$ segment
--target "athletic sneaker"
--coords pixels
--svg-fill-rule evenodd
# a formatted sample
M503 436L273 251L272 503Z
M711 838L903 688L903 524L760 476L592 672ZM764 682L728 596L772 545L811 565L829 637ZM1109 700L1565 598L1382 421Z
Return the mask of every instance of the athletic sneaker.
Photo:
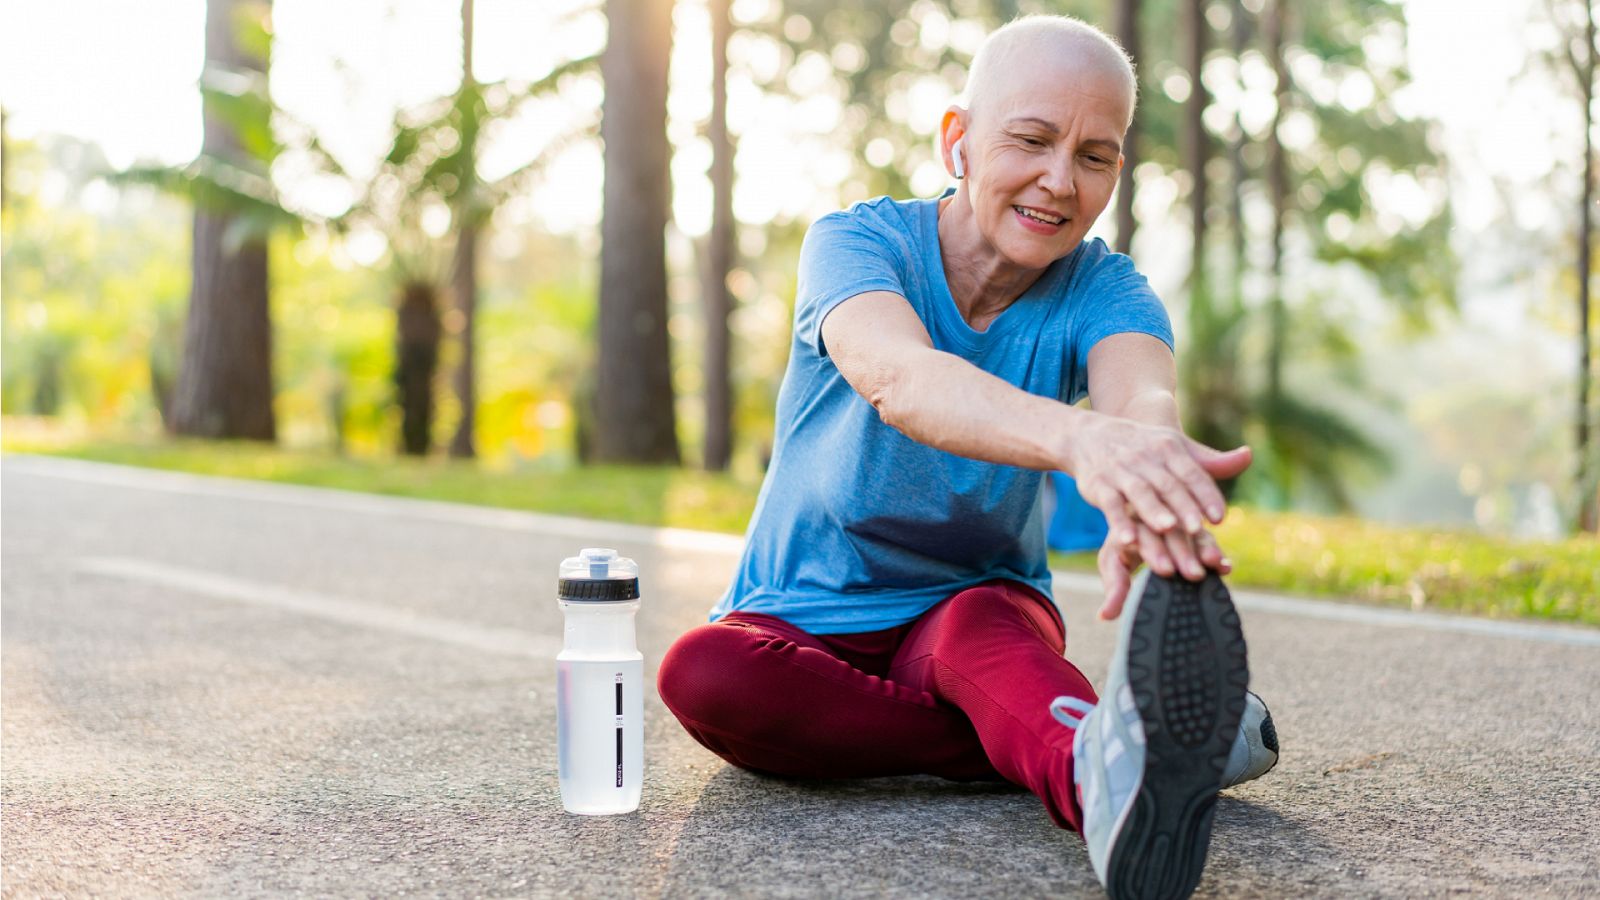
M1248 681L1246 649L1238 616L1225 586L1214 572L1201 583L1146 574L1135 580L1121 616L1119 638L1099 705L1068 697L1057 698L1050 707L1057 720L1074 729L1074 777L1079 793L1082 831L1095 872L1112 898L1184 898L1191 894L1203 874L1217 792L1243 715Z
M1275 766L1279 756L1278 742L1274 724L1269 711L1261 698L1253 692L1248 692L1239 731L1235 738L1223 775L1223 790L1260 777Z

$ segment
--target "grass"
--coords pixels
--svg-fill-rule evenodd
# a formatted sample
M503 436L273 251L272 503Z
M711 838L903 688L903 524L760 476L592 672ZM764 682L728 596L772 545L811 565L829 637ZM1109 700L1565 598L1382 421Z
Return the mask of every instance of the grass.
M1389 606L1600 625L1600 542L1585 536L1554 542L1517 541L1465 532L1387 526L1350 518L1334 518L1234 508L1218 534L1235 566L1234 585L1306 595L1339 597ZM607 466L564 470L497 468L445 460L360 459L249 444L140 439L99 439L38 429L7 419L3 444L5 451L39 453L143 467L316 486L644 524L741 533L754 506L759 483L730 476L682 469ZM1055 555L1051 561L1062 568L1094 571L1094 554Z

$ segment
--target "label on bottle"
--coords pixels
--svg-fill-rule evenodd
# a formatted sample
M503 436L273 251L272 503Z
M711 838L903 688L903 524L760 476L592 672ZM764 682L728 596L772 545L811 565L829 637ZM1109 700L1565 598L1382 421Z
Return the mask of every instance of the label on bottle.
M557 660L557 708L558 765L563 801L568 811L590 813L623 812L638 807L643 767L643 663L638 660Z

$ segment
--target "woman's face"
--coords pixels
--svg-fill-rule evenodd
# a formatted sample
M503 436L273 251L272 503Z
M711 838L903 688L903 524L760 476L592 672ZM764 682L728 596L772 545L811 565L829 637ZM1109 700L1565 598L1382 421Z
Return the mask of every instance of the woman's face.
M967 173L965 185L977 224L987 243L1012 264L1027 270L1041 269L1075 249L1108 203L1116 185L1121 164L1120 148L1130 111L1125 85L1111 75L1069 64L1047 64L1025 74L1016 71L967 116L969 127L963 147Z

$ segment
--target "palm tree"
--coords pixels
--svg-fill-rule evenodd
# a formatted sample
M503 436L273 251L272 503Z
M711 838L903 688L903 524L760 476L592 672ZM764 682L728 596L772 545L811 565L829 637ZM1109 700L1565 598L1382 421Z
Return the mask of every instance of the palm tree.
M593 127L556 137L536 158L490 182L478 174L477 162L485 129L518 113L526 102L558 90L564 79L594 69L596 56L569 59L535 81L481 83L467 75L456 94L435 99L396 113L390 148L371 179L355 186L359 199L333 223L340 230L367 229L383 233L388 250L388 263L397 291L395 382L402 411L401 450L410 455L426 455L431 449L434 379L443 332L439 306L447 287L460 312L462 355L452 380L462 411L449 451L457 457L474 455L475 386L473 324L476 302L476 254L483 226L502 203L526 191L531 180L570 142L594 135ZM434 204L449 207L456 234L446 253L421 225L423 211ZM472 0L463 0L463 71L470 72ZM310 147L324 171L342 178L351 178L334 158L313 141Z
M204 136L201 154L193 167L196 185L192 260L193 280L181 362L172 401L171 430L179 434L216 438L275 440L267 245L259 225L275 206L267 168L277 148L271 133L267 75L270 51L269 2L265 0L207 0L205 67L202 76Z

